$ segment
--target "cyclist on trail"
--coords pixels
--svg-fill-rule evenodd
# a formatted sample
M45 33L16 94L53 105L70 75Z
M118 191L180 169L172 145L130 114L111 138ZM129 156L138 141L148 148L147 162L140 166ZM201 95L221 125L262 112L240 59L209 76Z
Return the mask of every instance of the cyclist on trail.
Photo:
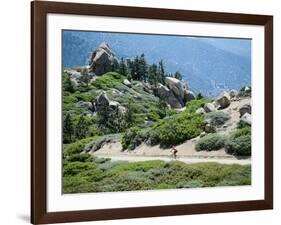
M172 152L172 156L175 160L177 157L177 155L178 151L173 144L171 151Z

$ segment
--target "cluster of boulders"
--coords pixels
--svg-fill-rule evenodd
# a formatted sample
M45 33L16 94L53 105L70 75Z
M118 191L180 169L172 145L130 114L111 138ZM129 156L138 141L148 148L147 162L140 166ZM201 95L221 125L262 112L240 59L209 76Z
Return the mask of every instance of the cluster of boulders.
M246 104L244 105L239 109L240 117L241 121L242 121L247 124L250 125L251 125L251 106L250 104Z
M196 110L196 113L199 114L214 112L215 111L224 109L228 107L231 103L231 101L228 95L226 93L224 94L216 99L216 100L211 103L207 103L202 107Z
M238 91L232 89L229 93L225 93L217 98L216 100L210 103L208 103L204 104L204 106L198 109L197 109L195 113L200 114L202 114L214 112L226 109L232 104L230 102L242 100L239 96ZM251 125L251 105L252 104L248 103L242 106L238 109L237 107L233 110L239 110L240 117L240 121L241 121L249 125ZM203 133L212 133L216 131L216 130L217 129L207 122L206 123L205 128L205 132Z
M165 85L164 85L160 83L154 88L150 87L146 84L145 83L145 88L148 92L152 92L149 90L153 89L154 94L160 98L161 99L165 100L171 107L172 108L183 108L188 101L195 99L195 96L192 91L188 90L187 86L177 79L172 77L165 77Z
M77 87L79 83L79 77L81 76L81 72L79 71L76 70L78 69L65 69L64 72L68 74L72 83L75 87Z
M111 101L108 97L105 91L102 91L96 99L95 102L95 109L97 112L102 111L106 108L106 109L113 110L119 110L119 112L124 113L128 110L118 102L116 101Z
M89 61L90 68L90 72L92 72L96 75L99 76L106 73L114 70L114 68L116 68L118 64L118 59L110 48L107 43L104 42L100 44L100 45L92 54L90 58L90 63Z

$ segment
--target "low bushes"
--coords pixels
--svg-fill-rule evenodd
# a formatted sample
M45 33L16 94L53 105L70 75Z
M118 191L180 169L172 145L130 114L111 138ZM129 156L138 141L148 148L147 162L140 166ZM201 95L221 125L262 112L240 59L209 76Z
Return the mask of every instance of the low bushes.
M71 155L65 159L68 161L71 162L87 162L92 161L93 157L90 154L86 153L77 153L72 155Z
M99 77L90 84L96 88L104 90L109 90L107 89L113 88L121 84L126 77L115 72L109 72Z
M199 135L203 131L204 125L204 116L196 114L185 111L185 112L168 117L155 123L154 127L141 130L138 128L131 128L123 135L122 139L122 143L123 149L128 149L132 150L139 145L144 141L145 141L151 145L159 144L163 147L166 148L176 144L178 144L195 137Z
M221 111L214 111L216 112L211 112L206 114L205 116L206 120L207 121L213 126L217 127L221 127L226 121L230 119L230 116L227 114Z
M199 141L197 142L195 147L197 151L202 151L204 150L209 151L214 150L218 150L224 147L226 152L229 154L237 156L251 156L251 128L247 126L241 129L239 129L228 137L222 136L224 135L214 134L210 134L199 139Z
M202 107L207 103L210 103L211 101L211 99L208 99L202 98L200 99L192 100L186 103L186 111L191 112L189 113L193 113L198 109Z
M210 134L208 135L203 137L198 140L200 141L197 142L195 147L197 151L201 151L204 150L209 151L214 150L218 150L224 147L226 139L226 137L218 134Z
M251 135L251 127L245 127L241 129L239 129L233 134L234 138L237 138L241 136L247 135Z
M120 136L120 134L110 134L108 135L100 136L96 137L93 141L90 142L85 145L84 150L87 152L92 151L94 152L98 150L106 143L108 143L114 140L119 140Z
M178 161L166 162L158 160L153 161L133 162L115 162L107 161L103 163L85 162L65 162L63 182L63 193L103 192L120 191L153 190L160 189L188 188L207 187L230 185L232 186L239 185L251 185L251 165L230 165L214 163L201 163L187 164Z
M159 130L159 136L158 136L160 144L163 147L170 147L173 145L179 144L185 141L193 138L199 135L203 131L204 125L204 120L203 116L197 114L185 112L178 114L173 117L167 117L169 118L163 120L159 125L154 128Z
M245 128L239 129L229 137L225 144L226 153L231 154L238 156L251 156L251 128L247 126Z
M86 138L75 142L70 144L64 145L64 153L67 157L68 156L79 153L83 152L84 150L85 145L90 142L96 139L96 137L89 137L91 138Z
M140 134L141 134L140 131L142 131L138 128L135 127L131 128L127 131L125 133L122 137L121 141L122 147L123 149L127 149L131 150L135 149L138 145L140 145L143 140L143 139Z
M225 148L228 154L231 154L239 156L250 156L251 154L251 135L244 135L237 137L236 138L234 134L233 136L229 138L225 145Z

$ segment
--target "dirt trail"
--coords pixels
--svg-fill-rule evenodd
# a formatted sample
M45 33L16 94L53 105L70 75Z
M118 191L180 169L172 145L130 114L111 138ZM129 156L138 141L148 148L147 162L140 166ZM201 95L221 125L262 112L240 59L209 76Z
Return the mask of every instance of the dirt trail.
M187 163L194 163L211 162L215 162L223 164L237 164L244 165L251 164L251 159L241 159L241 160L225 158L204 158L186 157L180 157L176 160L181 161ZM171 161L175 160L168 156L136 156L124 155L122 156L110 156L111 160L116 161L125 161L134 162L152 160L160 160L167 161ZM99 155L101 157L108 157L108 155L103 155L105 156Z
M126 150L122 152L122 146L119 140L114 142L108 143L104 145L97 151L91 154L96 156L112 158L114 160L141 161L158 159L165 160L171 160L171 149L162 149L159 145L151 146L143 143L134 150L132 151ZM209 162L211 161L230 164L234 163L243 164L247 164L251 163L251 159L238 159L233 156L226 153L224 149L221 149L217 151L201 151L199 152L195 150L195 145L199 137L196 137L181 144L176 146L176 148L178 151L179 160L189 163L196 162ZM232 102L230 106L222 111L226 112L231 116L230 120L225 123L225 127L220 128L216 131L218 133L227 135L236 129L236 125L239 121L239 108L246 103L250 103L251 99L250 98L246 98L239 101Z

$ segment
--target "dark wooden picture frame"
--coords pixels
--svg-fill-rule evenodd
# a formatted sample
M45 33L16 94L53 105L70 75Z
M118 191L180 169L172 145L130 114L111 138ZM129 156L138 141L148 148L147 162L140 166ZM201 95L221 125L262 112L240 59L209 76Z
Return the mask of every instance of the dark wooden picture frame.
M35 1L31 3L31 95L31 131L31 223L37 224L99 220L145 217L167 216L208 213L254 210L273 209L273 16L209 12L179 10L148 8L143 8L100 5ZM195 204L122 208L58 212L47 212L47 130L47 96L46 92L47 88L47 75L46 71L47 67L47 22L46 18L49 13L104 16L168 20L210 22L215 23L260 25L265 27L265 46L265 69L264 73L265 79L265 144L264 148L265 152L265 167L264 200Z

